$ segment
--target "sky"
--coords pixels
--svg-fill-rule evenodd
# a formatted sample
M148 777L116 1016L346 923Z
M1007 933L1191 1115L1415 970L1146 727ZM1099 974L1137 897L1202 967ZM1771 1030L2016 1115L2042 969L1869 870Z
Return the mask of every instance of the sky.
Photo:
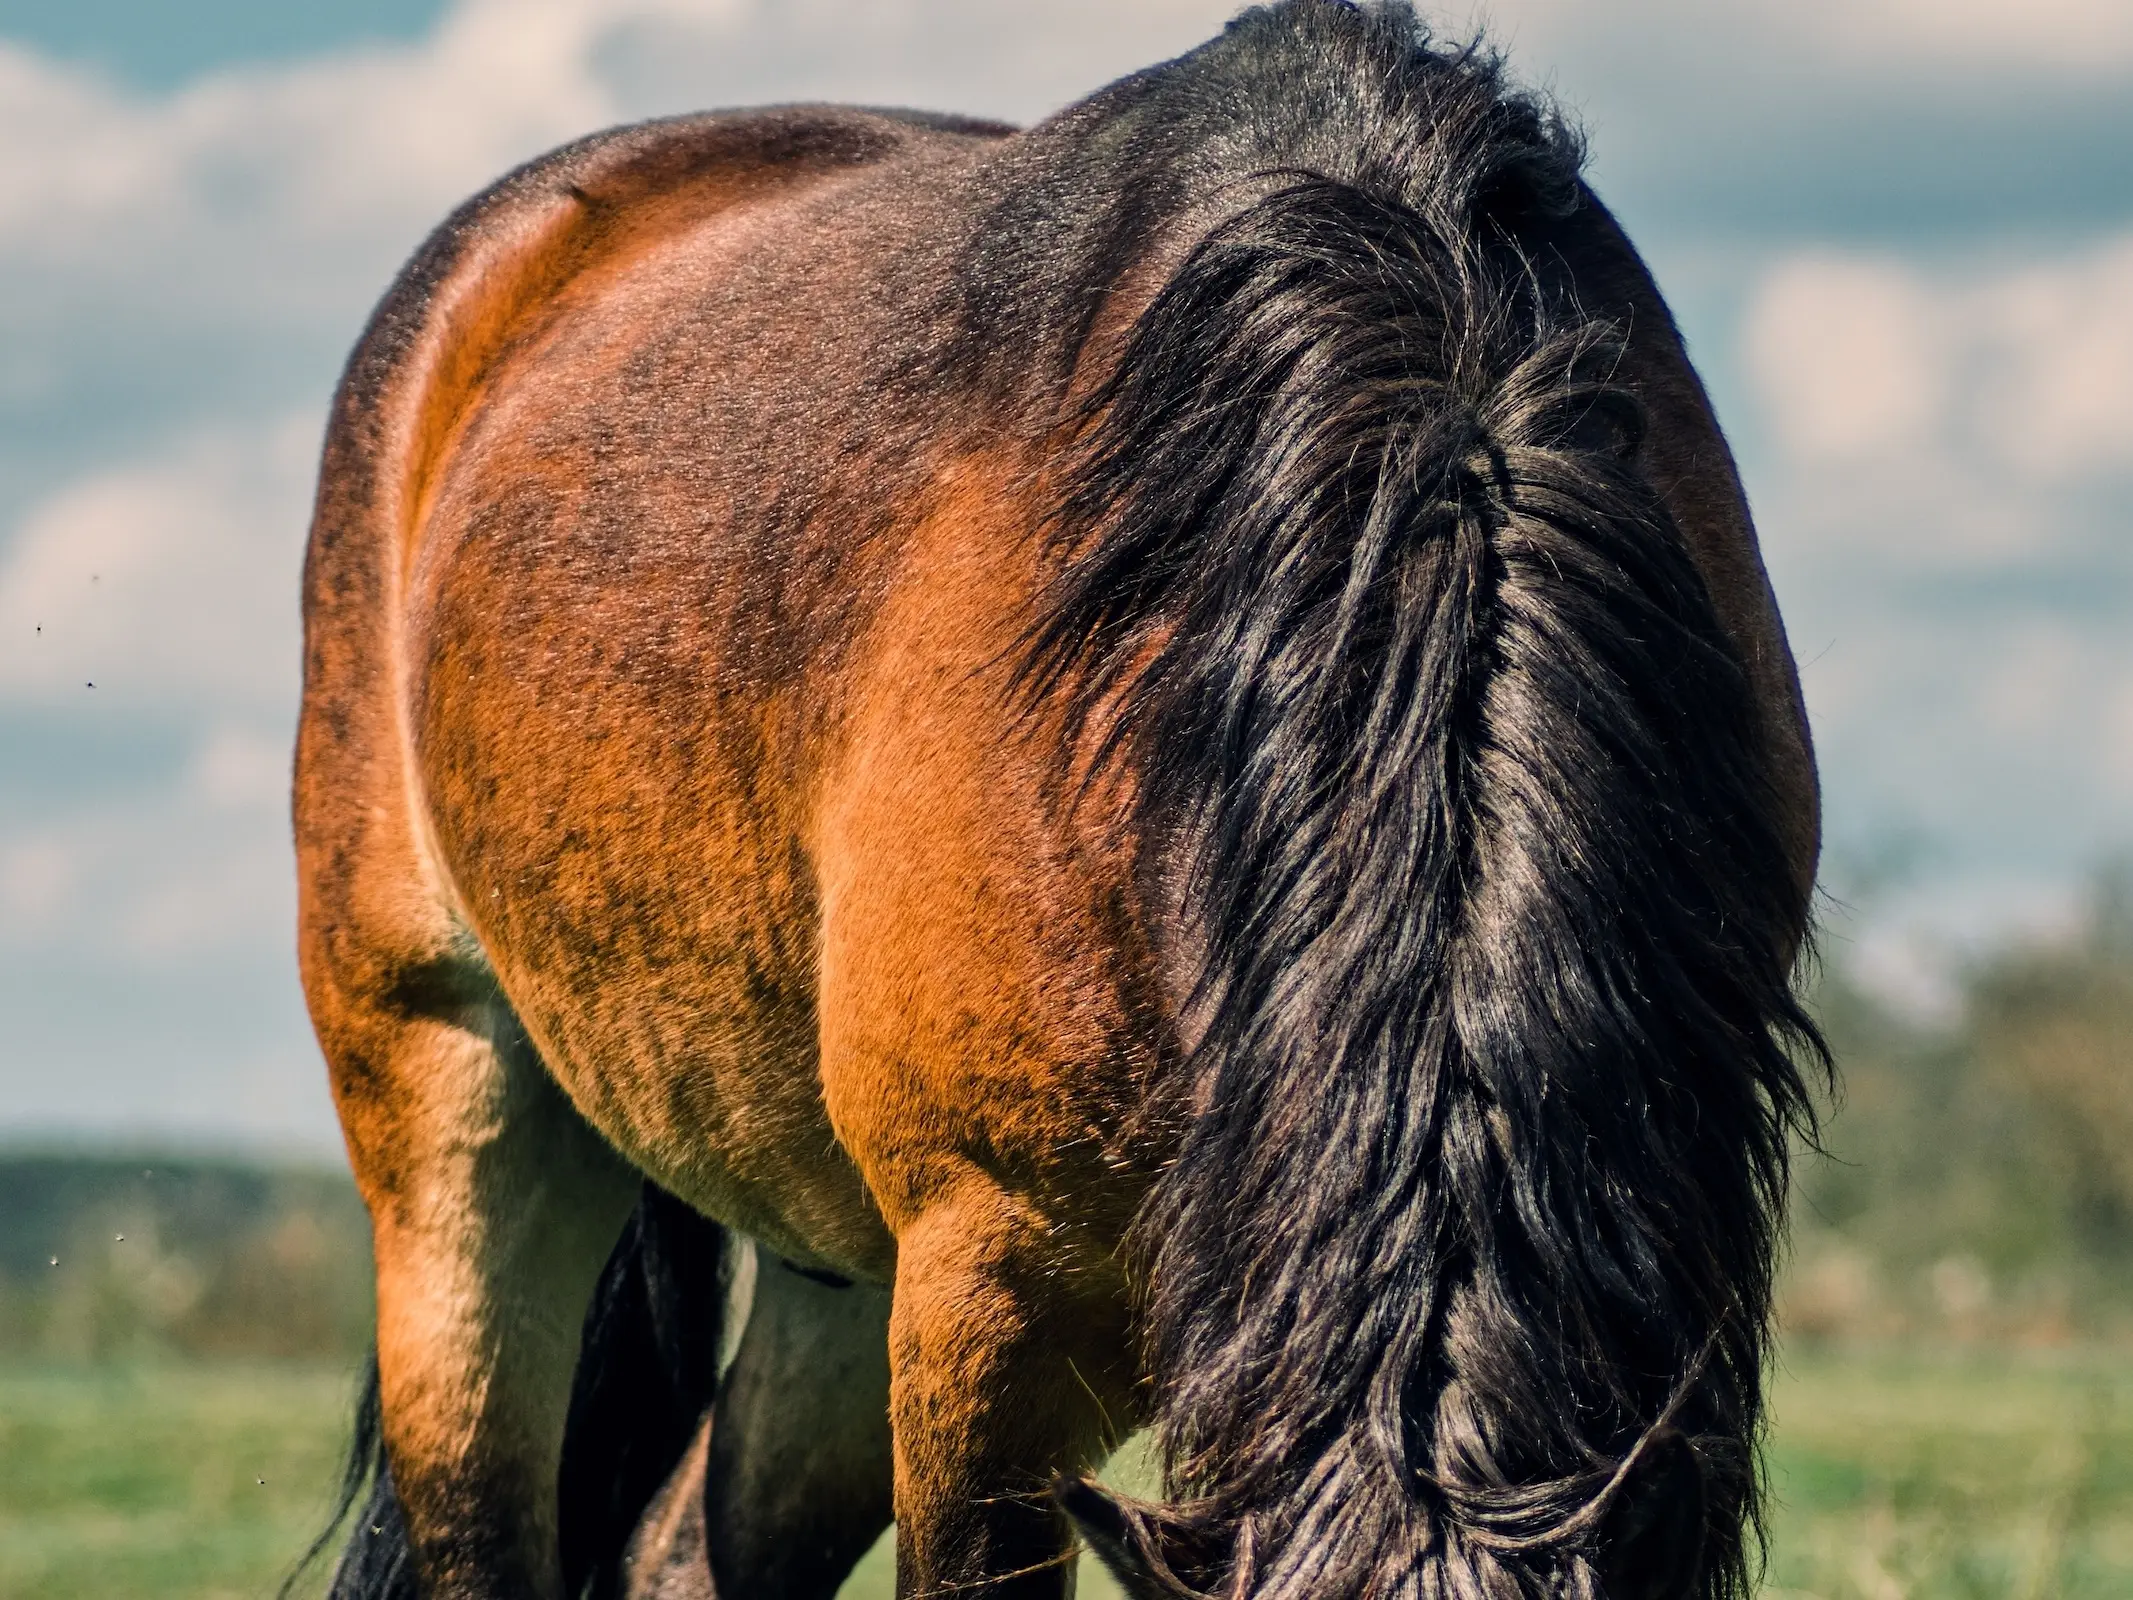
M297 574L324 409L339 364L398 263L457 200L541 149L612 122L706 106L814 99L913 104L1029 120L1213 32L1233 8L1219 0L321 0L0 1L0 1139L171 1140L265 1150L330 1152L337 1138L294 975L286 787L298 670ZM1523 79L1554 92L1588 129L1594 183L1655 266L1738 452L1814 718L1828 804L1827 956L1924 1015L1944 1006L1965 952L2069 921L2096 866L2133 846L2133 7L2122 0L1622 0L1504 0L1434 13L1453 35L1484 21Z

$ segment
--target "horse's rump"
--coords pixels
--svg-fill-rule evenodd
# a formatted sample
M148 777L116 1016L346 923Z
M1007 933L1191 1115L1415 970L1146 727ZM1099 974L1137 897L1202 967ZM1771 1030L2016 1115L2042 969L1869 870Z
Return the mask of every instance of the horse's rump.
M922 274L928 167L953 166L966 146L1000 131L953 119L801 110L680 120L586 141L506 181L441 230L382 308L344 383L308 576L314 724L377 721L361 752L321 748L305 768L417 800L403 852L440 903L398 960L491 971L579 1104L644 1168L701 1205L804 1258L828 1252L848 1269L886 1270L881 1230L823 1118L814 1079L817 884L805 854L826 729L842 699L838 666L883 588L898 536L931 493L914 402L868 389L895 361L881 349L892 290L870 285L877 252ZM744 1169L748 1141L721 1141L712 1131L740 1106L777 1137L768 1197ZM677 1104L664 1088L624 1109L627 1079L588 1061L693 1071L708 1082ZM810 1151L835 1215L784 1220L809 1202L792 1191L795 1148ZM346 816L345 799L300 800L300 818ZM860 429L876 434L865 471L845 459ZM307 874L313 894L351 889L331 872ZM741 1157L704 1169L704 1150L733 1143Z
M1030 1485L1079 1468L1150 1408L1165 1432L1173 1501L1139 1509L1069 1495L1138 1585L1286 1596L1740 1588L1785 1133L1802 1111L1787 1038L1812 1038L1788 990L1816 848L1813 779L1791 669L1723 442L1645 271L1578 177L1576 141L1478 52L1426 50L1406 9L1293 0L1024 134L868 113L792 111L654 125L537 163L447 226L379 314L338 401L307 580L307 697L299 785L308 982L372 1209L508 1307L507 1251L452 1242L495 1237L542 1162L584 1189L591 1241L639 1174L804 1265L895 1287L898 1511L917 1578L1043 1585L1061 1527ZM419 1419L407 1425L416 1521L447 1527L470 1492ZM555 1304L590 1287L582 1240L540 1257ZM383 1360L448 1393L408 1322ZM551 1155L492 1159L520 1105ZM503 1570L482 1547L437 1570Z

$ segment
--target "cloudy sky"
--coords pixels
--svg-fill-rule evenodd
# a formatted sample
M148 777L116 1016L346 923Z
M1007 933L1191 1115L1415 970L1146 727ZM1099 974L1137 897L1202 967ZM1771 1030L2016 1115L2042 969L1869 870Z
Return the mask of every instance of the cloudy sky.
M245 0L0 0L0 1136L139 1137L329 1149L335 1136L293 974L284 794L296 683L295 580L319 430L336 367L395 266L450 205L510 164L603 123L702 106L817 97L920 104L1028 119L1213 31L1225 0ZM1613 0L1499 0L1486 17L1526 79L1552 87L1589 127L1596 182L1654 261L1739 449L1813 709L1829 795L1833 955L1924 1004L1938 963L1973 942L2066 917L2091 866L2133 840L2133 7L2119 0Z

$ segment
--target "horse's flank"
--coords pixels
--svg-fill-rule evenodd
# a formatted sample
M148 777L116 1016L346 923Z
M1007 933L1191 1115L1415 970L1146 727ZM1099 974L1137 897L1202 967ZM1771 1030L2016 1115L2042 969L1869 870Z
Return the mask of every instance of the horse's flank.
M580 1313L641 1175L797 1263L891 1289L895 1482L905 1588L979 1582L1047 1590L1063 1529L1033 1488L1095 1459L1150 1406L1127 1242L1209 1082L1186 1017L1223 933L1194 923L1194 812L1133 756L1137 674L1171 655L1167 601L1086 615L1131 641L1126 666L1062 635L1032 658L1092 546L1144 490L1122 479L1086 526L1061 511L1118 396L1112 377L1196 248L1308 171L1340 187L1401 191L1367 147L1414 131L1406 70L1498 103L1495 77L1471 58L1401 66L1405 22L1304 0L1180 65L1119 86L1028 135L949 119L810 109L674 120L587 141L525 169L461 211L412 264L359 347L335 407L306 578L306 695L297 787L305 981L380 1249L380 1376L395 1479L427 1580L443 1593L556 1593L552 1494ZM1725 706L1755 767L1750 825L1778 840L1749 943L1775 985L1801 933L1817 838L1813 779L1795 681L1728 455L1655 290L1605 213L1585 195L1515 241L1593 320L1625 329L1604 387L1642 407L1638 514L1688 552ZM1140 1554L1218 1579L1260 1512L1239 1502L1188 1551L1161 1517L1128 1530ZM1754 1360L1763 1309L1751 1282L1732 1357ZM1273 87L1312 72L1338 88L1304 110ZM1684 1379L1679 1351L1653 1349L1659 1384ZM1380 91L1410 123L1372 125ZM1719 1519L1747 1510L1740 1468ZM1059 667L1030 694L1033 658Z

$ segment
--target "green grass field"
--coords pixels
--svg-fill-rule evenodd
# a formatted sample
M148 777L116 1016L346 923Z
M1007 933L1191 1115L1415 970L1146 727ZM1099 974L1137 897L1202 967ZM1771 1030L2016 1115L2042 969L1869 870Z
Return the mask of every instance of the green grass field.
M316 1366L179 1366L152 1368L40 1368L0 1367L0 1596L8 1600L148 1600L252 1600L269 1594L319 1525L334 1482L353 1388L351 1374Z
M1777 1388L1770 1465L1776 1500L1766 1600L1984 1600L2122 1600L2133 1593L2133 1361L2001 1358L1796 1359Z
M2120 1600L2133 1593L2133 1361L2085 1356L1795 1356L1776 1387L1771 1466L1776 1498L1767 1600ZM352 1378L344 1371L314 1367L233 1366L87 1369L0 1367L0 1595L7 1600L214 1600L266 1597L315 1529L333 1480ZM850 1600L887 1597L891 1567L885 1543L846 1587ZM1110 1586L1085 1579L1083 1595L1109 1599Z

